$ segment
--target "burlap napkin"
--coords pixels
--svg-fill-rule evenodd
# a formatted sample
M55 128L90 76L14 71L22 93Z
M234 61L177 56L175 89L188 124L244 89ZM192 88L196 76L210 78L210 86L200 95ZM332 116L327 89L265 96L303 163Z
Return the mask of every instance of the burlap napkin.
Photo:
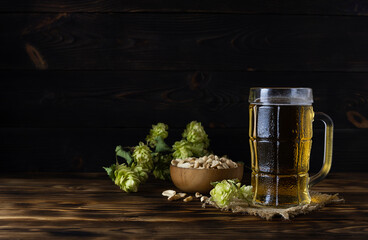
M208 200L201 206L204 207L207 205L210 205L225 211L231 211L235 213L241 213L258 216L268 220L277 215L281 215L285 219L289 220L291 218L301 214L306 214L310 212L315 211L324 207L325 205L330 204L343 203L344 199L340 198L337 193L333 195L314 192L310 192L311 200L310 204L287 208L282 208L262 207L251 205L245 202L240 200L236 200L232 201L229 205L224 208L219 208L215 202Z

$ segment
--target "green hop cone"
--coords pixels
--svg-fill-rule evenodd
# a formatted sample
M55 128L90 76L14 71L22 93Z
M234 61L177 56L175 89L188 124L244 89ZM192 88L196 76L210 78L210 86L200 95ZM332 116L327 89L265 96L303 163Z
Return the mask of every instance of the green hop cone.
M123 191L128 192L136 192L138 191L138 187L141 182L137 174L124 164L123 164L116 166L115 175L115 184L120 187Z
M188 142L194 143L198 143L201 142L204 144L204 148L207 148L209 145L209 141L208 136L205 131L203 127L200 122L194 121L193 121L188 124L187 125L182 135L183 137L184 138L188 140Z
M213 201L221 208L226 207L230 202L233 198L238 196L238 188L236 184L233 180L223 180L223 181L216 183L215 187L210 191L211 199Z
M215 182L211 184L215 186L211 191L210 193L211 197L211 200L215 202L219 207L223 208L229 205L230 202L235 198L240 199L245 201L249 204L252 204L253 195L252 186L247 186L245 185L241 186L241 184L238 179L233 179L235 180L224 180L220 182Z
M244 185L240 187L238 191L238 197L239 199L243 199L245 200L249 203L251 203L253 199L253 188L252 186L248 186Z
M208 155L208 151L204 148L207 148L205 147L205 143L201 142L197 142L199 143L191 143L189 144L191 152L193 153L193 156L197 157L201 157L205 155Z
M139 145L134 148L133 155L134 160L136 163L136 164L149 171L151 171L153 168L153 161L151 153L152 152L148 146L141 142L140 141Z
M149 172L148 170L139 165L137 165L133 164L131 168L131 169L138 177L141 182L142 183L146 182L149 176L148 174Z
M156 179L166 180L170 180L170 163L172 159L173 158L171 153L167 154L157 153L153 153L152 156L153 156L153 160L155 164L155 166L153 171L153 175L154 175Z
M186 140L182 140L174 143L173 147L172 147L174 151L173 153L173 157L176 158L183 159L194 156L196 157L200 157L208 154L208 151L204 148L205 144L201 142L197 143L193 143L189 142Z
M156 179L166 180L170 179L170 171L169 167L165 167L165 168L161 166L156 166L154 170L153 171L153 175L154 175Z
M172 154L170 153L166 154L158 153L152 153L153 162L156 164L154 165L159 164L164 164L170 166L170 163L172 159Z
M183 140L175 142L173 146L172 147L174 151L173 153L173 157L175 158L184 159L193 156L192 148L190 143L186 140Z
M152 130L151 128L149 134L146 138L147 143L150 147L154 148L156 146L157 142L156 138L161 137L162 140L168 137L168 125L167 125L163 123L159 123L156 125L152 125Z

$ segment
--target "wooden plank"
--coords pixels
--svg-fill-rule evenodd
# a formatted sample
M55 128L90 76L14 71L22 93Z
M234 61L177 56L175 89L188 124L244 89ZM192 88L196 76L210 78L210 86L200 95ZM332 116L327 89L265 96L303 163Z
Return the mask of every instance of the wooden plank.
M207 127L218 128L248 128L248 98L249 88L259 86L269 86L310 87L314 89L314 105L315 111L324 111L333 118L336 128L341 129L363 127L368 121L368 73L300 72L225 72L185 71L181 72L171 71L86 71L0 71L0 111L2 115L0 122L0 127L65 127L81 128L88 127L146 128L157 122L164 122L175 128L181 128L194 119L200 121Z
M184 203L180 201L172 202L161 196L162 191L173 187L172 183L160 181L151 181L141 186L139 193L126 194L122 192L104 175L97 174L81 175L72 178L49 175L44 176L0 177L0 186L2 207L0 211L0 238L8 238L57 239L62 239L66 237L82 239L109 239L113 238L134 239L164 239L181 238L194 239L201 238L222 239L227 238L240 239L267 239L271 238L280 239L347 239L366 239L368 235L366 230L368 222L368 192L367 185L368 181L366 173L337 173L329 176L326 180L315 186L313 190L332 194L337 192L347 201L343 204L325 206L322 210L305 215L300 215L290 221L286 221L276 218L271 221L262 220L258 217L222 212L212 207L202 208L198 199L188 203Z
M198 12L221 13L269 14L294 14L317 15L357 15L359 16L368 14L368 6L365 1L349 0L351 1L341 0L329 0L319 1L301 0L297 2L290 0L249 0L245 1L237 0L220 1L214 0L191 1L169 0L143 0L139 1L129 0L82 0L77 1L63 0L51 0L47 1L37 0L30 1L22 0L14 1L8 0L2 2L2 6L0 12L25 12L29 13L46 12Z
M140 13L130 14L113 13L109 14L93 13L57 13L53 14L0 14L0 50L2 54L0 69L64 69L159 70L218 70L263 71L368 71L368 33L366 29L368 18L343 16L302 16L223 14L177 14L173 13L161 14Z
M49 129L45 128L18 128L0 129L0 172L69 172L98 171L103 172L102 166L109 166L115 162L115 149L116 145L129 146L136 146L139 141L144 141L150 127L137 129L115 129L93 128L88 129L68 128ZM348 130L336 130L334 134L334 144L332 172L348 171L368 171L368 164L366 160L368 153L368 129L352 129ZM218 155L227 155L235 161L244 161L247 172L251 168L247 128L235 129L219 129L205 128L211 141L211 149ZM321 166L323 154L323 131L317 128L314 132L311 160L311 172L317 172ZM180 129L170 129L167 142L170 146L176 141L180 139L184 126Z

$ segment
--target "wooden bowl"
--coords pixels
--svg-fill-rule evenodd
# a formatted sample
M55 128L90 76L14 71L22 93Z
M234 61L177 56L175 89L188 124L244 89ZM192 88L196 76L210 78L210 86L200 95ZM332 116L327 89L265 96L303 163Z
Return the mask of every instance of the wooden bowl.
M204 169L186 168L182 168L171 165L170 168L170 172L171 178L175 186L184 192L190 193L199 192L203 194L208 193L213 187L210 182L220 181L226 179L233 179L237 178L241 182L243 175L244 165L239 163L237 168L221 169Z

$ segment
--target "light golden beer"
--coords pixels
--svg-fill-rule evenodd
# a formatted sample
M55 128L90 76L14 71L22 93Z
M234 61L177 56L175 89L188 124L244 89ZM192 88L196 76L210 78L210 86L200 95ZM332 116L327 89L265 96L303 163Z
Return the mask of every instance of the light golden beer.
M312 126L314 116L313 107L310 105L274 105L250 104L249 109L249 114L250 118L249 131L252 167L252 184L254 191L254 203L266 206L285 207L310 203L310 197L308 189L309 179L308 173L313 131Z

